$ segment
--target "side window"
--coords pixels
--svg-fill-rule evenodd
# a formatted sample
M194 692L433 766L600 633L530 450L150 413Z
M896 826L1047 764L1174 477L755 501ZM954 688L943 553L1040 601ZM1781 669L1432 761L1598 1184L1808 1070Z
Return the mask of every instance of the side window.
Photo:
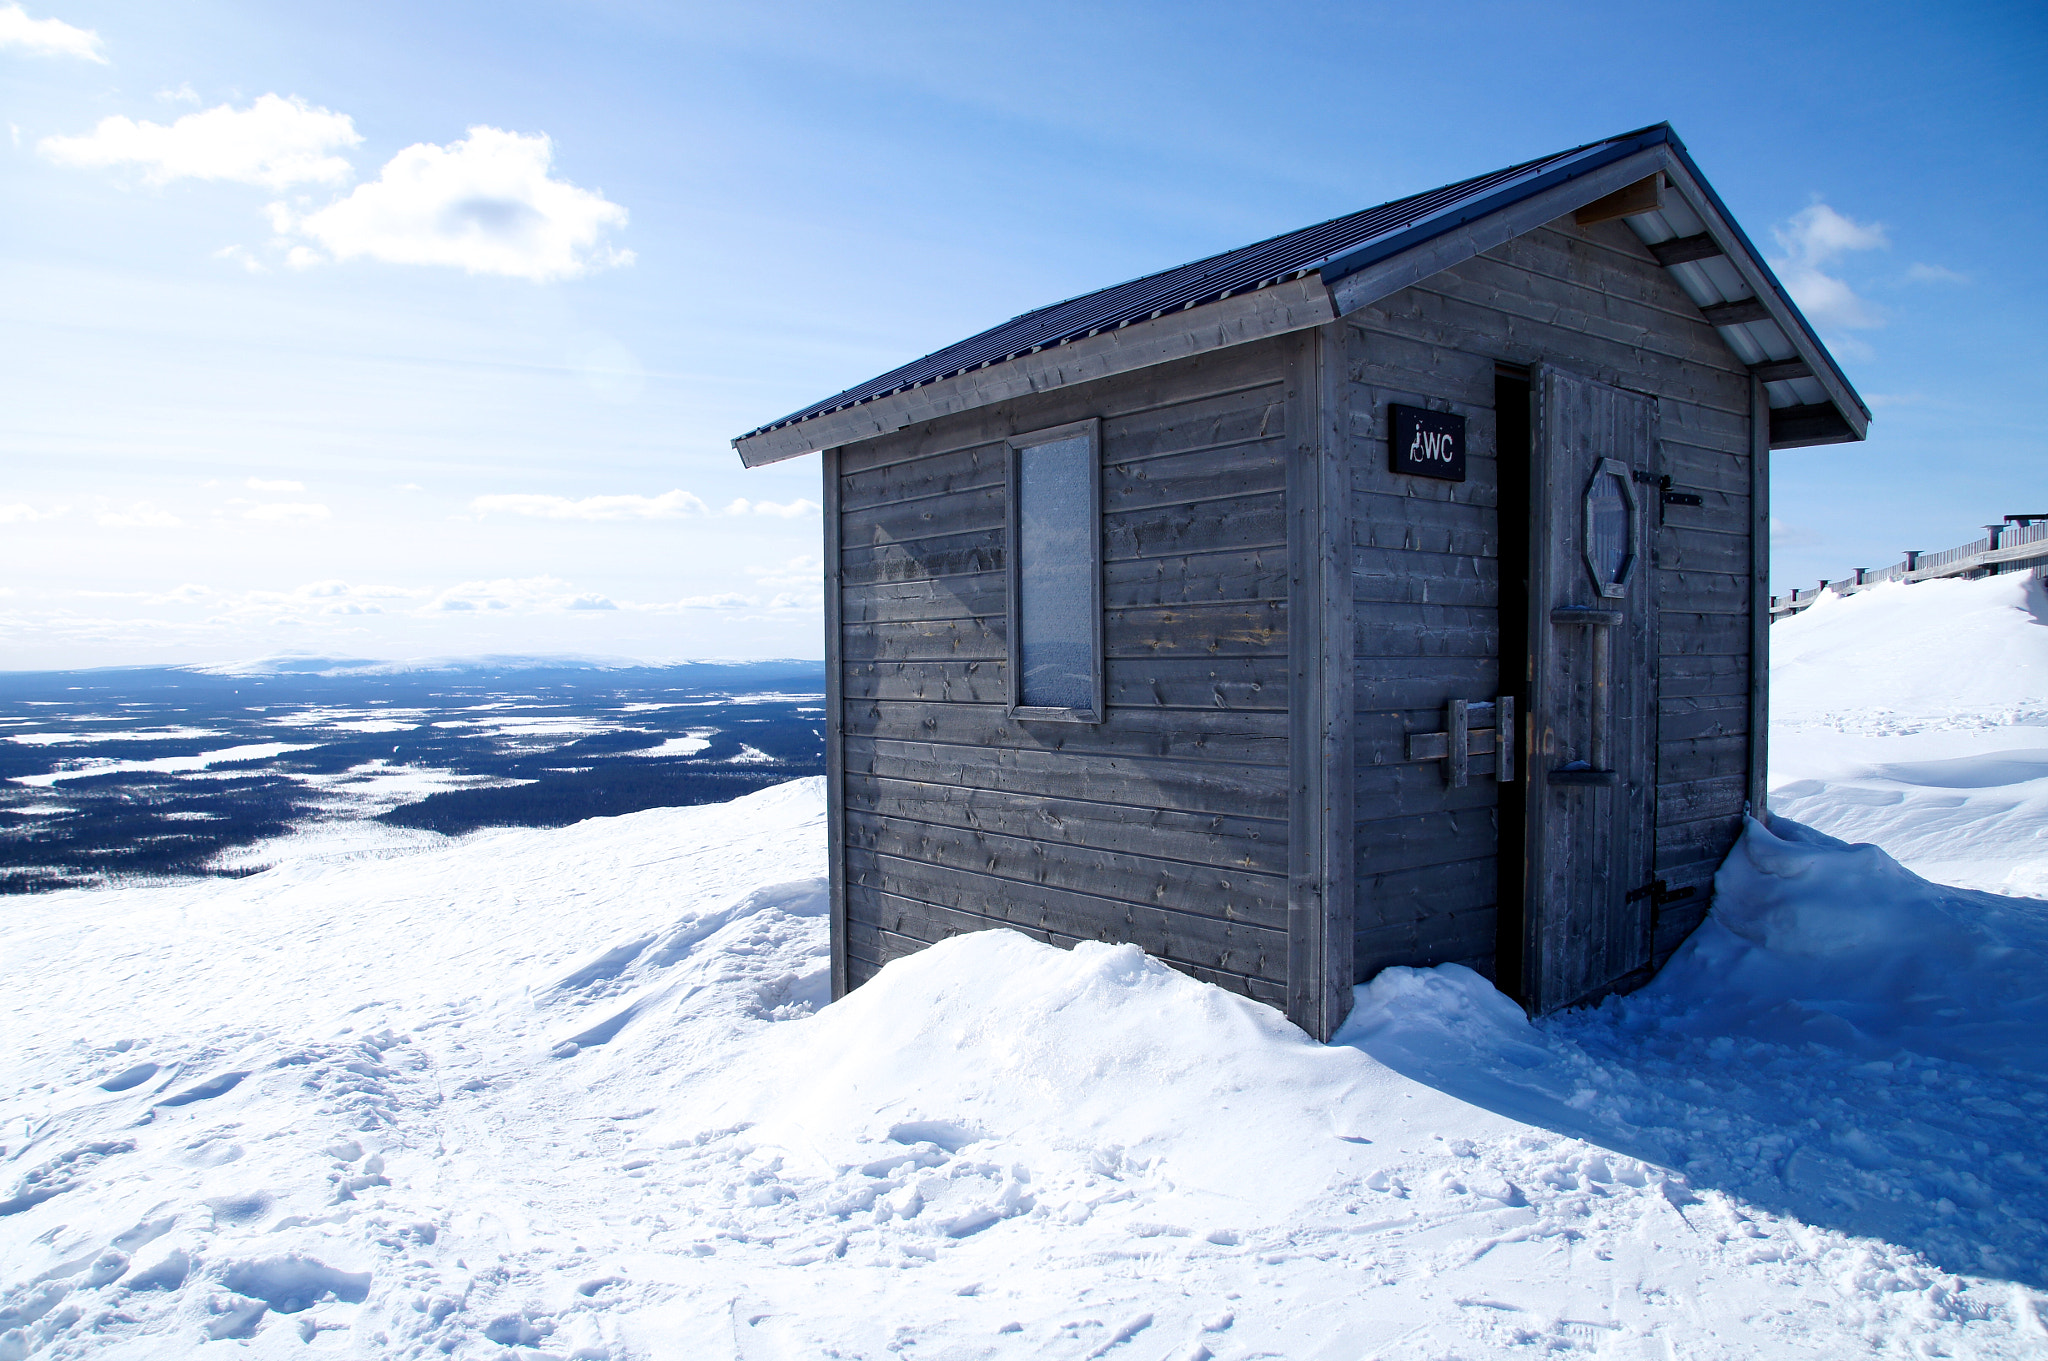
M1099 421L1090 420L1009 439L1009 533L1010 713L1018 719L1096 723L1103 719Z

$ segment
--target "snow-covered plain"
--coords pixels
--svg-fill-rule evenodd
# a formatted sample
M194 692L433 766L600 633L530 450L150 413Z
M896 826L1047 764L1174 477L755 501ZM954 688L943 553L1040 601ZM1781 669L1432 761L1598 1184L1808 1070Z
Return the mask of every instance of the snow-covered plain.
M296 860L250 878L17 897L0 933L0 1357L298 1356L1247 1358L2048 1356L2048 904L1926 882L1873 846L1848 846L1785 818L1751 826L1720 875L1714 917L1642 993L1534 1024L1467 969L1391 970L1367 985L1337 1042L1319 1046L1266 1009L1176 974L1128 947L1047 948L1008 932L962 937L895 965L843 1002L826 1008L821 788L799 780L728 803L437 841L377 860ZM1977 857L2014 853L2033 848L1987 835ZM1788 657L1836 667L1818 643Z
M1846 597L1827 595L1805 612L1772 626L1771 808L1844 839L1879 843L1915 871L1945 883L2048 898L2048 609L2041 583L2019 574L1989 578L1884 585Z

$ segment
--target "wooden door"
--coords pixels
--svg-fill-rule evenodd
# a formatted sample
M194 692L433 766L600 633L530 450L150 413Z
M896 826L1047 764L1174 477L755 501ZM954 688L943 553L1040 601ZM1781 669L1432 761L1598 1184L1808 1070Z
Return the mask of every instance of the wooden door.
M1559 368L1543 365L1536 374L1529 629L1529 752L1526 815L1524 1001L1538 1015L1632 983L1650 962L1653 897L1657 686L1657 616L1647 528L1658 508L1655 478L1655 399L1603 384Z

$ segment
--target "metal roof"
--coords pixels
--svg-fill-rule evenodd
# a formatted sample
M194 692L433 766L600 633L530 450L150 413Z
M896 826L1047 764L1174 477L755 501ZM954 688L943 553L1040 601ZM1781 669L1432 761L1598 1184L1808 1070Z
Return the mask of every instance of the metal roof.
M1694 166L1668 124L1659 124L1415 195L1036 309L755 429L733 440L735 447L756 436L1098 334L1316 273L1326 286L1532 195L1661 144L1683 163L1768 284L1809 345L1795 345L1769 319L1722 329L1745 363L1799 351L1818 354L1854 401L1854 394L1795 308ZM1710 288L1699 264L1671 267L1696 303L1749 295L1734 278ZM1659 216L1647 232L1634 218L1628 221L1646 240L1703 230L1680 205L1673 224ZM1811 378L1795 393L1790 384L1770 384L1773 407L1809 401L1820 395Z

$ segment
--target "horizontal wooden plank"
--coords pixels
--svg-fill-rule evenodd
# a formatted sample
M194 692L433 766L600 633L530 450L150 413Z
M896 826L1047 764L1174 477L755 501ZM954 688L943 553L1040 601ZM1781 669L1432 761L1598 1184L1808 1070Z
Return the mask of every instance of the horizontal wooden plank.
M1287 816L1287 782L1285 768L1012 749L990 750L939 744L850 737L844 739L847 776L866 775L975 789L987 788L1192 812L1231 814L1273 819Z
M1281 546L1120 560L1104 564L1104 603L1107 608L1287 598L1288 574L1285 547Z
M1006 488L999 484L950 495L877 505L857 510L843 511L840 518L841 540L844 550L928 539L942 535L1001 528L1006 522Z
M956 786L864 777L847 782L846 807L872 814L1020 836L1240 870L1274 874L1287 873L1287 823L1280 821L1219 814L1200 814L998 790L962 790Z
M1657 576L1657 604L1661 610L1748 615L1752 602L1752 579L1747 573L1690 571L1674 569L1659 572Z
M1158 957L1249 975L1284 981L1286 951L1283 913L1281 929L1251 921L1214 918L894 857L849 845L846 854L848 884L982 916L997 923L1049 930L1076 940L1106 940L1133 943Z
M1435 920L1491 906L1496 902L1498 889L1498 857L1488 854L1466 861L1357 875L1357 919L1359 934L1412 921L1421 924L1426 934Z
M848 626L884 622L958 619L1004 615L1008 607L1006 575L1000 571L992 571L941 577L871 583L841 588L841 619Z
M952 936L985 929L1009 929L1061 948L1070 948L1085 938L1017 923L998 920L972 913L887 894L876 894L868 914L892 922L897 929L884 929L862 924L854 937L862 954L890 952L890 958L900 957ZM1184 960L1164 958L1160 961L1189 976L1272 1005L1284 1005L1284 983L1200 966ZM911 932L929 934L930 940L916 939Z
M1357 612L1354 631L1354 655L1360 669L1376 658L1498 658L1501 641L1495 608L1433 605L1404 607L1386 606Z
M1121 921L1141 920L1163 935L1182 916L1219 920L1218 935L1230 923L1254 923L1285 931L1286 876L1270 875L949 826L848 811L845 845L872 854L885 864L894 859L1118 902ZM1206 928L1182 922L1178 928L1183 937ZM1135 919L1127 909L1141 910Z
M1347 450L1352 463L1354 496L1378 496L1465 509L1467 513L1458 523L1473 519L1471 512L1495 512L1498 501L1498 477L1496 461L1489 450L1476 451L1468 429L1467 478L1461 482L1396 473L1389 468L1387 434L1355 416ZM1410 522L1431 523L1422 512L1412 512Z
M1749 453L1746 444L1740 448L1717 448L1692 445L1668 434L1660 442L1663 471L1673 478L1673 490L1694 492L1712 490L1735 495L1747 495L1750 486Z
M1354 671L1354 704L1357 712L1439 708L1450 699L1498 693L1500 668L1497 657L1464 657L1430 658L1359 658Z
M1105 463L1102 474L1102 507L1107 514L1153 507L1217 501L1260 490L1285 491L1284 442L1279 431L1273 434L1255 441L1143 460Z
M1276 658L1226 657L1207 659L1159 658L1109 659L1105 666L1109 706L1230 711L1285 711L1287 700L1287 668ZM844 666L844 694L849 698L975 703L1007 703L1007 663L1002 661L973 662L866 662Z
M841 581L845 587L1003 570L1005 530L997 528L942 535L929 539L849 548L842 554Z
M1374 324L1370 312L1352 317L1344 329L1344 374L1348 383L1384 399L1444 402L1471 420L1482 419L1490 424L1495 397L1495 361L1489 356L1466 352ZM1491 437L1478 442L1480 448L1493 449Z
M1746 695L1694 697L1673 696L1660 699L1657 732L1659 742L1687 741L1701 738L1746 736L1750 723L1750 706Z
M1271 361L1246 376L1273 379L1218 391L1206 391L1105 419L1102 428L1105 461L1125 465L1148 459L1167 458L1284 436L1286 415L1282 388Z
M1450 786L1446 781L1442 761L1389 760L1369 765L1368 758L1388 756L1385 746L1361 742L1355 764L1355 813L1360 823L1362 837L1365 824L1391 818L1428 815L1441 811L1486 810L1497 806L1499 785L1476 768L1483 763L1474 759L1475 772L1465 787Z
M1354 602L1359 606L1398 605L1496 606L1499 599L1499 567L1498 558L1372 546L1355 546L1352 553Z
M843 693L847 699L902 700L953 703L1008 703L1007 663L1003 661L928 663L871 662L843 665Z
M1572 355L1574 366L1600 381L1662 395L1665 400L1719 408L1725 416L1747 416L1746 374L1737 392L1720 366L1737 367L1733 355L1704 321L1674 321L1663 314L1608 315L1598 297L1584 293L1562 301L1529 296L1552 289L1525 276L1482 279L1463 265L1373 304L1363 315L1377 314L1370 323L1461 351L1492 354L1510 362L1530 364L1562 354Z
M1255 549L1114 562L1105 565L1103 592L1107 609L1285 598L1287 581L1284 549ZM1007 581L1002 571L875 582L842 588L842 616L847 624L999 616L1008 612Z
M1426 553L1498 557L1497 514L1491 507L1439 501L1367 491L1355 491L1352 499L1353 545L1359 548L1401 549Z
M1148 508L1103 516L1104 556L1108 560L1169 556L1192 553L1286 546L1285 496L1277 490L1194 504Z
M1404 922L1361 932L1354 936L1354 965L1357 981L1368 982L1382 970L1391 967L1431 967L1444 963L1489 960L1494 953L1498 916L1492 904L1451 911L1433 921Z
M1497 854L1499 835L1497 807L1490 806L1442 809L1419 814L1360 822L1355 829L1356 873L1361 882L1375 875L1425 867L1480 859Z
M1657 793L1657 819L1660 824L1673 824L1709 818L1722 818L1740 815L1747 793L1747 782L1744 773L1685 781L1665 780L1661 772Z
M841 508L843 512L859 511L931 497L946 497L1005 485L1007 468L1005 446L996 441L840 474Z
M1007 657L1007 618L1000 616L978 618L879 622L845 626L841 635L841 657L848 663L872 661L992 661Z
M1263 655L1285 657L1287 649L1287 612L1285 599L1141 607L1104 611L1104 636L1107 655L1114 657L1198 657Z
M1722 817L1658 825L1656 836L1656 848L1660 862L1666 859L1682 862L1705 858L1721 859L1732 848L1741 830L1740 816Z
M1667 656L1660 660L1660 695L1667 697L1748 694L1750 684L1749 660L1745 654L1740 656L1694 655Z
M1748 764L1748 743L1746 733L1732 736L1699 738L1658 744L1658 778L1660 783L1678 783L1744 774Z
M1748 614L1708 614L1688 611L1664 610L1659 613L1658 640L1660 653L1663 657L1700 655L1746 656L1749 650L1751 633Z
M852 736L994 748L1008 748L1284 766L1287 762L1287 723L1284 713L1112 708L1100 724L1021 722L1008 716L1002 706L987 704L889 702L863 699L846 701L842 730Z
M1109 658L1105 666L1109 707L1213 708L1220 710L1285 710L1287 706L1287 668L1283 660L1272 657L1152 658Z
M1744 574L1750 570L1750 541L1747 533L1721 533L1673 521L1652 537L1653 565L1662 570L1697 571Z

